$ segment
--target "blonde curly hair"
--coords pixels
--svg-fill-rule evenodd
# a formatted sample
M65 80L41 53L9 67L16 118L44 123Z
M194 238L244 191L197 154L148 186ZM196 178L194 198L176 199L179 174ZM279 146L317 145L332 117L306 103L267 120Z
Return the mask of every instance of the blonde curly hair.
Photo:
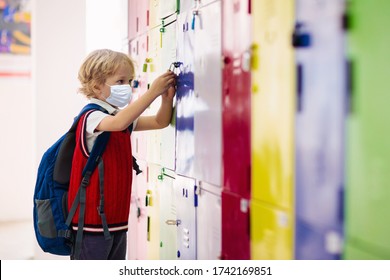
M126 64L130 66L132 73L134 76L135 69L134 64L130 57L123 53L114 51L107 49L100 49L92 52L88 55L82 64L79 70L78 74L78 78L81 84L81 86L78 91L83 94L89 99L95 96L95 92L96 86L104 84L107 78L113 75L121 65Z

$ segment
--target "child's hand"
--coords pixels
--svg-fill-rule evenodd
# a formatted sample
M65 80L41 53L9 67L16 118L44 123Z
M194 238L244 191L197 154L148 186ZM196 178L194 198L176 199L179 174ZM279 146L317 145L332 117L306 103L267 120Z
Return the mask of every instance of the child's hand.
M171 71L167 71L167 72L156 78L150 87L149 90L158 96L164 94L168 95L165 97L173 96L171 97L173 98L175 91L173 87L175 86L176 75ZM168 94L168 89L170 93ZM172 91L172 87L173 89L173 94Z
M170 101L173 100L174 97L176 93L176 89L175 86L170 86L172 87L169 87L167 91L162 95L162 98Z

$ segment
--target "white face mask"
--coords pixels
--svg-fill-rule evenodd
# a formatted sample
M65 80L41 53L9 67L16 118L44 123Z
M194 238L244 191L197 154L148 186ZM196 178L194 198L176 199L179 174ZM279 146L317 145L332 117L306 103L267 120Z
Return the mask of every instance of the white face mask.
M124 107L130 103L132 96L132 89L130 85L129 84L125 84L123 85L114 85L110 86L110 96L105 100L109 103L114 106L119 107Z

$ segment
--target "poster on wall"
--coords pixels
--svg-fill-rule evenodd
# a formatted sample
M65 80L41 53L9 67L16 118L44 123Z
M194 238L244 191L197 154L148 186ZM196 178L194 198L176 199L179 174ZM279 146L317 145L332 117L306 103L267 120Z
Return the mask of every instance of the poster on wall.
M0 78L18 76L25 76L30 77L31 61L31 0L0 0Z

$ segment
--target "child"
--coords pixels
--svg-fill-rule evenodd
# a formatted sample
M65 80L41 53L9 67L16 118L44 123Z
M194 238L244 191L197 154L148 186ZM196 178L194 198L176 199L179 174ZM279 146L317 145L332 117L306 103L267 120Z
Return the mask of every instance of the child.
M107 110L108 114L100 111L85 114L80 120L76 132L76 146L73 159L71 177L68 198L68 209L70 209L81 182L81 174L97 136L105 131L110 131L110 137L102 157L104 165L104 211L111 238L107 240L104 235L104 228L102 224L102 218L97 210L100 201L99 178L98 167L94 172L86 189L86 203L82 244L79 259L125 259L127 244L127 236L132 177L132 157L129 127L132 123L134 131L166 128L170 122L172 114L173 99L175 94L175 76L173 72L169 71L156 78L147 91L135 101L129 104L131 97L131 88L130 84L134 76L134 66L130 58L125 54L105 49L93 51L81 65L78 76L81 83L80 91L92 102L97 104ZM161 107L155 116L140 116L149 105L161 94L162 98ZM77 230L78 212L72 220L73 230ZM76 259L73 254L70 259Z

